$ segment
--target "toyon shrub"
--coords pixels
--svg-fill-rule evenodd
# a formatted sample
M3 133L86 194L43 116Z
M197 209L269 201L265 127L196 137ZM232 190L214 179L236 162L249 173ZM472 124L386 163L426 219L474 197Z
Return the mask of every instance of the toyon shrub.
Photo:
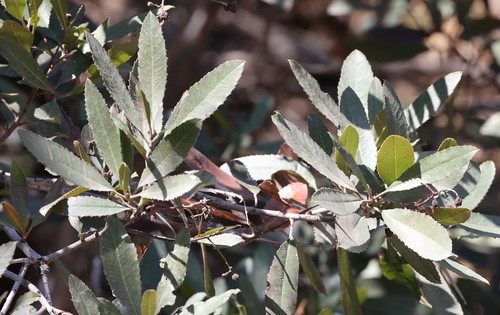
M66 313L53 305L49 281L55 270L49 270L61 257L97 241L100 261L112 295L100 297L83 281L71 274L64 277L78 314L294 314L300 289L306 283L325 296L332 294L322 280L325 273L333 271L340 280L342 309L345 314L363 314L349 253L371 252L382 275L407 287L419 301L431 306L436 314L464 314L448 271L465 278L488 283L486 279L458 261L452 247L454 237L500 236L499 217L472 212L490 188L496 169L490 160L479 165L472 159L478 149L446 138L437 151L424 151L417 129L435 114L460 83L461 73L454 72L435 82L405 109L390 84L375 77L364 54L354 50L343 63L338 89L338 101L321 91L318 83L297 61L289 60L290 68L309 99L323 116L309 115L307 131L302 130L278 111L271 118L284 142L278 154L240 157L218 167L193 148L205 119L211 116L233 91L243 73L244 61L234 60L223 63L188 89L171 111L164 111L163 100L167 83L167 55L161 27L167 6L110 27L101 26L91 33L82 20L83 6L70 15L64 1L28 1L5 1L9 19L4 21L0 38L0 55L8 62L4 74L16 79L29 97L14 99L6 98L3 105L11 110L12 119L3 127L2 142L16 132L26 148L54 177L47 178L27 178L20 162L13 161L9 171L1 171L2 183L9 187L9 198L1 202L1 227L11 241L0 246L0 274L12 281L11 290L1 295L2 313L30 314L45 311L53 315ZM65 217L80 239L44 256L33 249L27 238L35 227L45 225L51 213ZM243 263L233 268L228 255L252 256L254 265L259 262L247 248L268 241L280 247L271 254L266 278L252 278ZM59 99L83 92L87 124L76 134L70 119L58 105ZM212 278L213 259L224 262L222 276L231 278L230 285L218 285ZM317 252L335 252L337 263L320 272ZM195 271L203 278L202 293L182 284ZM33 212L29 190L47 191L45 199ZM118 68L137 52L137 57L125 82ZM42 280L38 285L24 278L29 268L39 269ZM129 34L137 36L106 51L103 44ZM37 128L36 132L18 126L29 123ZM20 285L29 291L19 297ZM320 314L332 314L333 310L323 309ZM41 8L48 5L48 17ZM21 11L14 3L25 5Z

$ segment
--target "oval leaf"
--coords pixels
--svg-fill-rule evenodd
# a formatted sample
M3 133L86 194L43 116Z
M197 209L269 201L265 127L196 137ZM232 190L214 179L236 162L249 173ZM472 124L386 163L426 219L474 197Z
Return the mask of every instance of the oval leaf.
M404 244L423 258L433 260L442 260L452 255L452 243L450 238L446 229L440 225L428 215L406 209L391 209L382 211L382 217L385 223L390 229Z
M390 185L397 179L410 167L414 164L414 151L412 146L408 140L403 137L395 135L390 135L384 142L380 148L377 158L377 172L387 185Z
M131 210L127 207L125 207L110 200L102 198L90 196L79 196L75 197L68 198L68 215L71 216L92 217L101 216L107 216L119 213L126 210Z
M441 151L451 147L459 146L458 145L457 141L453 138L445 138L447 139L443 140L439 147L437 151Z
M141 283L139 273L139 264L137 257L136 248L132 242L124 240L124 236L128 236L126 231L121 222L117 219L113 217L107 217L108 228L102 235L100 243L100 251L104 272L114 295L120 303L127 309L129 314L140 315L141 295Z
M202 121L210 116L226 99L235 87L243 71L245 61L239 60L232 60L221 65L214 70L205 75L202 79L193 85L189 90L185 92L180 100L175 107L168 120L164 128L166 136L178 126L187 121L194 119L198 119Z
M18 132L24 145L35 157L39 161L52 171L63 177L68 181L80 186L99 191L112 191L113 187L106 180L95 168L80 159L68 150L58 144L30 131L24 130L19 130Z
M155 315L156 301L156 291L151 289L144 291L142 298L141 307L141 315Z
M359 134L356 129L353 125L348 125L342 132L339 138L339 140L352 157L355 158L359 143ZM336 164L347 174L349 167L345 160L342 156L342 152L337 148L335 151L335 156L334 156Z
M299 260L296 246L294 240L286 240L280 247L274 257L267 278L267 285L265 299L266 314L293 314L296 308L299 270Z
M458 224L463 223L469 219L471 215L471 210L464 208L434 208L432 212L432 217L439 223L445 225L454 225Z
M359 209L361 202L363 201L356 196L351 194L347 194L335 189L327 188L323 188L315 192L313 196L313 201L320 205L322 207L328 210L337 215L344 215L352 213Z

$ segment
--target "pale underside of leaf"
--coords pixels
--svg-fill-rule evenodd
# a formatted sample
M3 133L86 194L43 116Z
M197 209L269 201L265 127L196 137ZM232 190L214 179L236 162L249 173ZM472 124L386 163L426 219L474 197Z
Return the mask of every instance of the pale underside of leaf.
M125 207L112 201L107 199L90 196L78 196L76 197L72 197L68 199L68 215L71 216L89 217L90 216L107 216L119 213L130 209L127 207Z
M357 253L363 252L368 246L370 238L370 234L368 224L366 218L356 213L352 213L347 215L337 216L335 224L335 229L338 246L350 252Z
M358 210L361 204L362 200L356 196L351 194L347 194L342 192L338 190L327 188L320 188L313 196L313 201L318 204L322 207L328 210L337 215L344 215L352 213Z

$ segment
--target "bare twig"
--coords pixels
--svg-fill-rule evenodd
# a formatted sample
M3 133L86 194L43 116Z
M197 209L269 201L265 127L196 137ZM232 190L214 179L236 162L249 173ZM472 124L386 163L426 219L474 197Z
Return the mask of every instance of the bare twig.
M14 300L14 298L21 284L21 279L24 279L24 277L28 269L29 265L24 264L26 265L23 265L18 275L18 279L15 282L10 291L1 310L0 311L0 315L8 314L7 313Z

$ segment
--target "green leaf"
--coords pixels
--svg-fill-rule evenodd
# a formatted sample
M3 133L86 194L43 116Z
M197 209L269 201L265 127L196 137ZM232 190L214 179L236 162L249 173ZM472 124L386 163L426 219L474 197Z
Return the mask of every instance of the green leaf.
M155 310L156 306L156 291L151 289L147 290L143 293L141 305L141 315L154 315L156 314Z
M190 196L194 193L201 187L204 185L209 185L214 183L215 179L212 175L205 171L199 171L192 173L187 173L164 177L160 180L154 183L148 188L140 193L139 195L146 198L165 201L184 196ZM203 180L208 177L208 181Z
M121 42L114 45L107 52L110 59L115 67L118 68L130 59L137 52L138 48L138 39L139 38L135 37L130 40L125 42ZM95 77L99 77L97 66L94 64L90 66L88 70L90 77L94 78Z
M197 119L202 121L211 115L226 99L235 87L242 73L245 61L240 60L235 60L226 62L204 76L201 80L196 83L187 91L183 95L173 110L164 128L166 136L171 133L175 128L187 121Z
M110 94L113 99L123 111L128 120L140 131L142 131L142 116L138 112L121 76L104 49L98 41L96 40L92 34L86 32L86 37L89 44L93 59L103 79L105 85Z
M27 228L29 224L29 207L28 202L29 198L28 193L28 189L26 179L20 164L15 160L11 163L11 176L10 191L11 197L13 204L17 211L22 221L23 227Z
M35 117L40 120L56 124L61 124L62 120L62 113L60 108L56 100L53 100L35 109L34 114Z
M52 91L52 88L45 74L32 56L24 47L13 41L4 37L0 37L0 55L8 61L9 65L33 87L42 89L48 91Z
M305 251L304 248L299 246L297 248L299 259L300 264L304 272L308 277L311 282L312 286L319 292L326 295L327 293L323 280L319 271L316 266L315 262L311 258Z
M339 113L339 108L331 96L322 91L318 83L315 78L310 75L299 63L293 60L288 60L290 67L299 83L308 96L314 106L329 120L336 125L338 125Z
M459 146L458 145L457 141L453 138L447 138L443 140L439 147L437 151L441 151L451 147Z
M175 296L172 292L181 285L185 278L187 269L190 247L190 237L189 232L186 228L177 233L173 250L167 254L165 258L161 259L160 264L164 269L162 278L157 288L157 296L156 313L158 313L164 306L171 305L175 302Z
M226 248L233 247L246 241L245 240L245 239L240 236L236 234L226 233L221 233L216 235L215 235L205 238L198 240L197 243L216 246L218 248Z
M471 215L471 211L466 208L443 208L439 207L433 209L431 215L439 224L446 225L455 225L463 223L469 219Z
M17 43L23 47L28 51L31 49L33 42L33 33L32 33L18 23L13 21L5 20L7 21L3 21L3 25L0 29L0 37L5 37Z
M16 250L17 242L11 241L0 245L0 253L2 253L0 256L0 276L5 272L10 264L11 260L13 259L15 250Z
M349 124L342 132L339 138L339 140L352 157L355 158L359 143L359 135L355 127ZM334 158L336 163L339 167L346 174L348 174L349 169L352 164L348 165L346 161L342 155L341 149L336 149Z
M441 280L439 284L432 283L420 275L416 274L417 278L420 283L423 293L425 300L432 306L432 310L435 315L465 315L460 304L451 289L448 283L444 280L442 276L440 275Z
M62 191L62 186L64 182L62 179L59 179L58 182L61 186L61 190L56 192L57 196L54 200L52 200L39 209L39 213L44 216L46 216L50 210L63 200L76 196L84 192L88 191L88 189L83 187L77 187L62 195L60 195L60 191Z
M38 12L43 0L30 0L28 1L29 5L29 13L30 17L29 20L29 24L33 25L35 29L38 25L40 21L40 17L38 13Z
M95 295L88 287L85 283L75 276L70 274L68 280L68 284L69 290L71 294L71 298L76 309L80 315L94 315L99 314L99 301Z
M461 72L453 72L435 82L412 103L405 111L405 116L412 131L414 131L433 116L439 109L453 92L460 81L462 74Z
M119 131L110 116L108 107L104 99L98 90L90 80L87 80L85 87L85 105L88 121L92 131L93 138L97 146L99 152L114 175L118 175L120 167L123 161L121 144Z
M379 150L377 158L377 170L379 175L383 180L389 186L414 164L414 151L412 146L407 139L396 135L391 135L383 143Z
M357 253L363 252L369 246L370 234L368 224L366 218L356 213L346 214L348 215L337 216L335 223L335 229L338 247L342 248L350 252Z
M199 314L211 314L215 312L233 296L241 292L239 289L232 289L223 293L210 298L205 301L197 301L193 303L188 305L189 301L186 304L182 309L182 312L178 315Z
M492 184L495 177L496 169L495 165L493 161L486 161L480 165L480 177L477 181L475 188L464 197L462 201L462 206L471 210L475 209L481 201L486 195Z
M382 84L378 78L374 77L372 82L370 86L368 97L368 116L370 125L374 125L378 115L383 110L385 102L384 101L384 94Z
M166 138L162 139L153 152L147 162L147 167L143 172L139 181L139 186L143 186L154 182L166 176L177 168L182 162L187 155L190 149L195 143L201 128L201 123L198 121L188 121L177 127L171 134L169 134Z
M212 297L215 296L215 289L213 281L213 278L208 264L208 260L206 252L206 247L204 244L200 244L201 254L202 254L203 276L203 280L204 290L208 296Z
M52 6L60 22L60 24L65 31L68 27L68 23L66 15L68 12L68 8L66 0L51 0Z
M112 187L100 173L93 167L77 157L73 153L54 142L50 141L39 135L26 130L19 130L18 133L23 143L26 147L35 157L39 161L52 171L56 173L74 184L94 190L101 191L113 191Z
M394 234L408 247L414 251L423 258L433 260L442 260L452 255L452 243L450 238L446 229L439 224L429 216L422 213L405 209L391 209L382 211L382 217L385 223Z
M376 161L376 147L374 137L366 115L365 109L358 96L351 87L347 87L341 96L340 105L340 128L343 129L350 125L354 125L358 132L360 140L358 148L359 154L356 158L359 160L370 169L375 169Z
M341 75L338 86L338 91L339 101L342 111L342 102L341 98L343 97L345 91L350 88L358 97L364 109L368 109L368 97L373 78L373 73L370 65L364 54L358 50L354 50L344 61L341 71Z
M141 88L150 106L150 111L151 115L150 119L152 129L159 134L163 126L163 100L165 91L165 87L167 79L167 58L165 46L165 42L160 24L154 14L149 12L144 21L141 30L139 38L138 66L139 76L139 80L141 84Z
M431 260L423 258L414 251L409 248L395 235L389 238L390 244L398 251L401 256L416 272L424 277L429 281L433 283L439 283L440 279L438 272L435 265Z
M330 180L335 183L351 190L356 191L354 185L350 180L337 166L318 144L291 122L285 119L281 113L278 112L272 116L272 120L277 127L279 132L286 142L293 149L296 154Z
M388 131L390 135L398 135L403 137L409 140L416 140L412 133L410 128L407 123L401 103L396 93L388 81L384 81L383 89L384 93L385 103L385 107L387 118L387 123Z
M417 162L398 178L398 180L392 183L386 191L399 191L411 189L422 185L422 183L431 184L438 189L451 189L458 183L466 171L469 163L472 157L479 149L471 146L460 146L449 148L426 157Z
M24 224L23 219L15 207L3 200L0 204L1 206L0 211L0 215L1 213L0 219L3 219L4 216L7 220L7 221L2 220L2 224L16 228L19 232L23 234L23 238L27 228Z
M267 277L267 285L265 298L266 314L280 315L283 314L293 314L296 308L298 284L299 268L299 260L295 241L292 239L284 242L280 247L274 257Z
M120 165L119 172L119 184L122 190L122 191L126 192L129 191L129 188L131 180L131 173L130 169L127 164L123 163Z
M331 138L328 133L328 129L319 117L311 113L308 118L308 128L310 137L329 155L332 155L333 151L333 142Z
M129 208L116 203L110 200L102 198L90 196L79 196L77 197L72 197L68 199L68 215L71 216L87 217L100 216L107 216L119 213L130 209Z
M4 0L6 11L18 20L23 22L24 24L24 13L26 6L26 1L24 0Z
M470 218L465 223L458 225L466 230L474 233L480 236L487 236L491 237L500 238L500 216L483 214L479 213L472 213Z
M399 256L393 246L389 244L386 249L382 248L380 256L380 267L382 274L388 279L400 283L404 285L410 289L417 299L420 299L421 291L413 270L409 264L404 262Z
M140 315L141 293L141 283L139 273L139 265L136 250L134 245L130 240L125 229L120 221L112 216L106 219L108 226L107 230L102 235L100 246L100 251L104 272L114 295L118 300L127 310L129 314L135 314Z
M315 192L312 198L315 203L337 215L344 215L353 213L358 210L361 205L362 200L358 197L354 195L345 193L341 191L329 188L322 188Z
M339 269L340 284L342 292L342 302L343 310L346 315L361 315L363 314L359 300L357 295L356 284L354 279L353 272L349 258L349 252L344 249L339 247L336 251L337 253L337 258Z

